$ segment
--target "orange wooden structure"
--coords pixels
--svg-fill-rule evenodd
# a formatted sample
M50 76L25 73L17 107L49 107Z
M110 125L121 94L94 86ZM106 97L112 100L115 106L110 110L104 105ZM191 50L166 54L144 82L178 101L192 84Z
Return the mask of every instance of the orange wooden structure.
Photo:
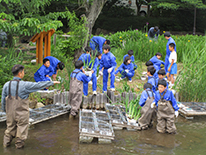
M51 44L51 36L56 32L54 31L56 30L52 29L46 32L45 31L38 33L35 34L31 39L32 42L36 42L36 64L42 64L43 62L43 41L44 43L44 57L50 56Z

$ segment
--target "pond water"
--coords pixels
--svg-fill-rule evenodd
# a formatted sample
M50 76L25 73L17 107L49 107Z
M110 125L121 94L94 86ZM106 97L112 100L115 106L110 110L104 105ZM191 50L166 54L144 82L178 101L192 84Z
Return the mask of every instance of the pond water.
M166 155L170 154L185 155L199 155L206 154L206 117L199 117L192 120L187 120L180 116L178 118L176 121L177 131L177 135L161 134L157 133L154 126L151 130L134 132L125 130L115 131L115 140L110 144L99 144L95 142L91 144L79 144L78 139L78 134L79 126L78 118L74 119L68 119L68 114L60 117L38 124L32 127L29 131L29 135L24 149L20 150L16 150L13 141L11 147L4 149L2 143L4 131L6 127L5 123L0 123L0 155L4 154L27 155L35 155L39 154L50 155L91 155L104 155L109 154L116 155L120 155L151 154Z

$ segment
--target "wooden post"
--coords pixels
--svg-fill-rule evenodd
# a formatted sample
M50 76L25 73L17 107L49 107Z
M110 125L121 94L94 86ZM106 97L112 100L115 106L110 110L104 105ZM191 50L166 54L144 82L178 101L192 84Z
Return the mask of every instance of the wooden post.
M55 48L56 46L56 34L54 34L53 42L54 46Z
M38 61L39 55L39 38L36 42L36 65L38 65L39 59Z
M42 32L40 38L39 51L39 64L43 64L43 34Z
M48 34L48 49L47 47L48 53L47 52L48 55L46 56L50 56L51 54L51 31L49 31Z
M44 38L44 58L48 56L48 37L47 34Z

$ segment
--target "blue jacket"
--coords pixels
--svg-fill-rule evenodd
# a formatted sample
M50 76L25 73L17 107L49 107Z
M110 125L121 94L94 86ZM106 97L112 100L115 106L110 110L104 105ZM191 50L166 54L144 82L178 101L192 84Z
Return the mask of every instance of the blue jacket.
M99 67L100 61L97 57L96 57L94 62L93 69L92 69L95 73L97 70L98 65Z
M148 37L154 38L158 39L159 31L159 29L156 33L154 30L154 27L151 27L148 32ZM155 37L155 35L156 35L156 36Z
M115 69L117 64L116 61L116 57L110 52L106 53L108 54L103 54L101 59L100 62L100 69L99 67L100 71L104 66L104 69L107 69L113 67L113 69Z
M148 76L148 84L149 82L152 86L152 89L155 94L156 88L156 80L154 76Z
M178 111L179 107L178 106L175 98L172 92L173 91L171 91L167 89L165 90L165 91L161 93L162 96L166 90L168 90L167 91L163 98L164 99L167 101L171 101L172 103L172 105L175 111ZM155 96L155 103L158 108L158 102L161 98L160 94L159 95L159 91L160 90L156 91Z
M135 60L133 55L130 57L132 63L133 61L133 64ZM127 54L125 56L124 54L123 60L123 62L125 58L130 56Z
M85 65L89 65L89 64L91 60L90 54L83 53L79 58L78 60L82 60L84 64Z
M20 78L16 77L14 77L13 80L21 80L19 83L18 96L22 99L26 99L28 98L30 93L40 90L53 85L53 83L52 81L38 82L34 82L22 81ZM9 94L9 82L8 82L4 84L2 91L2 97L1 101L2 105L2 110L5 111L5 106L6 102L5 99ZM15 96L16 94L16 87L17 83L16 81L12 81L11 84L11 96Z
M171 51L169 49L169 45L170 43L174 43L175 45L175 49L174 49L176 52L176 44L173 38L171 36L168 40L167 44L166 45L166 54L169 58Z
M60 61L56 58L51 56L48 56L43 59L49 59L50 63L50 66L53 70L53 74L51 75L56 74L57 70L57 66ZM50 68L50 70L51 70L51 69Z
M96 46L98 51L101 53L102 53L102 49L104 44L106 40L106 39L100 36L96 36L92 37L91 41L92 41L98 46Z
M156 78L156 88L158 88L158 84L159 78L160 77ZM168 81L167 83L167 90L168 88ZM167 80L165 78L162 79Z
M126 70L127 69L128 69L130 73L134 74L135 73L134 68L134 67L133 63L131 63L127 65L126 65L123 63L122 63L115 72L114 74L117 74L118 72L122 73L121 72Z
M139 104L142 108L144 106L146 101L148 98L149 97L152 97L156 95L152 92L153 91L148 88L142 92L141 97L139 101ZM148 94L147 93L146 91L148 91ZM152 94L153 94L153 95L152 96ZM148 95L149 94L149 96Z
M150 60L153 64L154 65L158 66L158 70L162 69L161 68L161 64L165 65L165 63L161 60L158 59L157 56L153 56Z
M37 71L34 75L34 77L40 78L42 81L48 81L48 78L46 78L46 75L52 76L54 72L53 68L52 67L48 67L48 68L44 65L42 65Z
M76 73L71 73L70 77L73 77L74 78L76 76L76 79L83 82L83 83L88 83L91 80L91 77L87 76L82 72L82 70L79 69L75 69L73 72L79 72L79 73L77 74L77 76L76 76ZM80 71L80 72L79 71Z

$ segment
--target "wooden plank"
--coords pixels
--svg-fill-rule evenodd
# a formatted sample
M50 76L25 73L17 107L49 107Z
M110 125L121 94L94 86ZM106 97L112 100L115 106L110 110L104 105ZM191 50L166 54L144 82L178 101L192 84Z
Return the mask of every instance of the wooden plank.
M48 46L48 36L46 35L44 39L44 58L48 56L49 56L48 53L48 48L47 50Z
M50 56L51 54L51 31L48 32L47 43L47 56Z
M39 64L43 64L43 33L41 33L40 41L39 46L39 58L38 61L39 59Z
M30 41L35 42L37 41L40 36L40 33L36 33L30 40Z

